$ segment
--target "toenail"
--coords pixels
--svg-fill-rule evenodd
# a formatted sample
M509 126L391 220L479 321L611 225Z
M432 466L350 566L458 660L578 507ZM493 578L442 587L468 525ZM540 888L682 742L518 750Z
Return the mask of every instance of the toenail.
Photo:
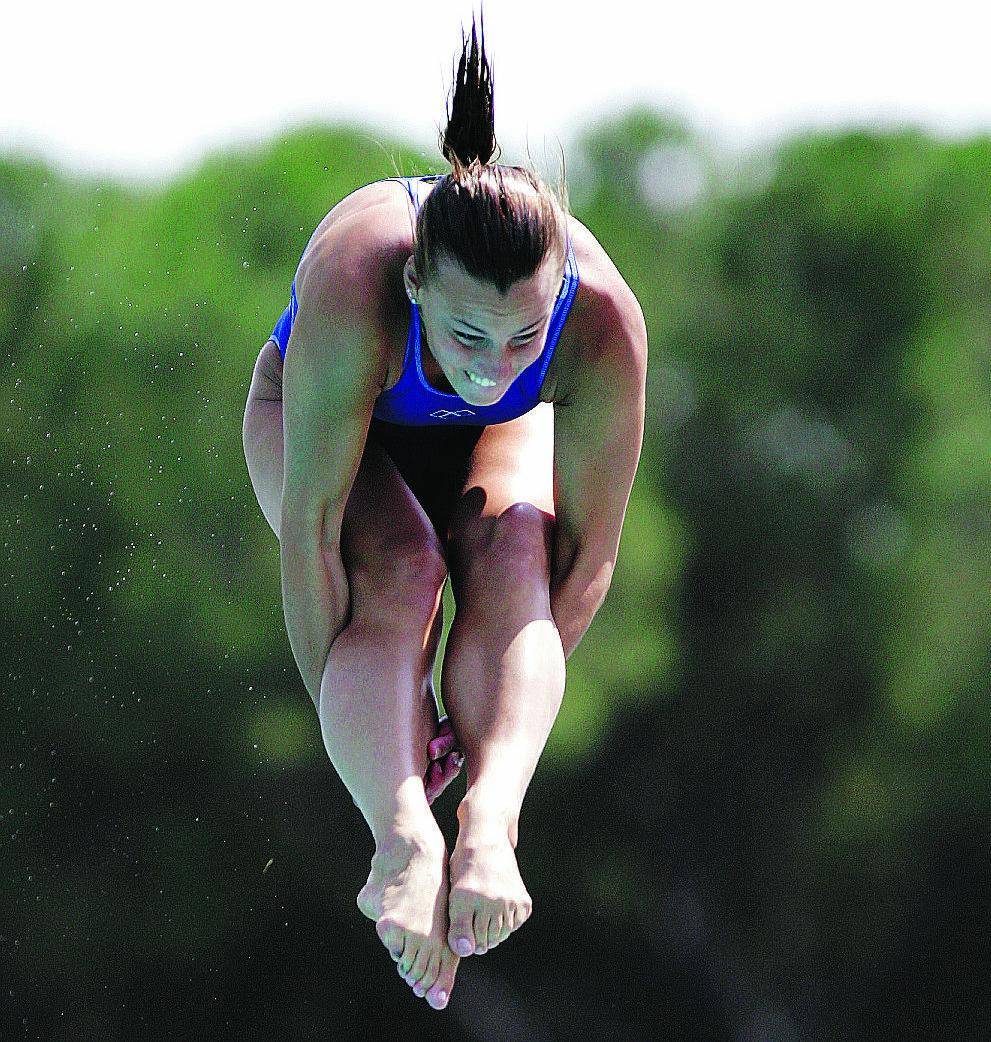
M438 1001L442 1003L446 1003L447 995L446 991L442 991L438 992L437 997Z
M470 941L466 938L459 938L456 943L456 947L459 955L466 956L470 955L472 952L472 946Z

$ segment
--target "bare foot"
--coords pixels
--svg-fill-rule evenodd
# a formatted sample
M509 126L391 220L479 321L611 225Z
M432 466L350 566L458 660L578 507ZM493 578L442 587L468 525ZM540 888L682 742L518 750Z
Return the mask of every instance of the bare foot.
M446 944L448 883L447 852L443 837L437 828L415 835L396 835L375 849L367 882L357 897L358 908L376 923L376 933L397 964L398 971L419 997L425 997L434 1009L443 1009L449 1001L459 960Z
M460 813L465 804L463 800L458 816L462 823L455 848L450 859L450 890L448 908L450 925L447 936L450 949L462 955L483 954L503 941L526 921L532 911L532 901L520 875L513 846L506 828Z
M425 792L428 804L432 803L459 774L464 761L463 755L457 747L457 740L453 732L448 716L439 718L435 736L428 744L429 765L424 780Z

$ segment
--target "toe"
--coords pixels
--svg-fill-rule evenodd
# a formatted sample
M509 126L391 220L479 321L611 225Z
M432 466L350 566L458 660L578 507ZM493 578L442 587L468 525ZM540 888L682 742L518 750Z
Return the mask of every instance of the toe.
M477 910L474 917L473 926L473 930L476 946L474 950L474 954L479 955L484 954L488 948L487 942L488 934L488 929L491 916L489 911L485 910Z
M424 975L430 960L432 952L429 945L425 944L420 947L409 973L406 976L407 983L412 987L418 983Z
M426 999L431 1006L436 1009L443 1009L449 1002L459 961L458 957L445 950L441 955L441 964L439 974L436 981L426 994Z
M400 926L390 919L383 917L376 922L376 932L380 940L390 953L395 962L402 957L406 940L405 932Z
M489 923L487 935L487 948L491 949L500 943L502 936L504 917L500 912L492 915Z
M397 964L398 972L405 978L410 976L413 965L419 952L420 946L412 937L408 937L403 953Z
M417 996L422 998L425 994L434 984L438 978L441 966L441 954L440 950L435 948L432 951L425 971L423 975L414 987L414 991Z
M510 933L518 930L527 920L530 916L533 907L528 904L522 904L514 907Z
M472 910L456 911L452 909L449 913L450 917L450 926L448 934L448 941L451 951L459 955L469 955L473 953L476 945L475 937L472 928Z

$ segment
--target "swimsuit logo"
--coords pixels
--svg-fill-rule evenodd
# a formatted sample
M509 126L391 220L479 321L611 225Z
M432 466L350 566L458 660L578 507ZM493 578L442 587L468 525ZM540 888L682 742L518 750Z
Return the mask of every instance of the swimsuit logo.
M428 414L433 418L443 419L460 417L465 415L476 416L475 412L469 409L453 411L445 409L440 409Z

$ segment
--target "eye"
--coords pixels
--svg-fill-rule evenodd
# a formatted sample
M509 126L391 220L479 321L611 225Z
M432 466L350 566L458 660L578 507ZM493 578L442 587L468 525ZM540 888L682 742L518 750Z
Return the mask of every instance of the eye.
M480 337L475 337L470 334L455 331L453 334L456 340L464 346L472 348L477 347L483 342L484 338ZM515 347L524 347L529 345L536 337L536 333L532 333L520 338L516 339L512 342Z

